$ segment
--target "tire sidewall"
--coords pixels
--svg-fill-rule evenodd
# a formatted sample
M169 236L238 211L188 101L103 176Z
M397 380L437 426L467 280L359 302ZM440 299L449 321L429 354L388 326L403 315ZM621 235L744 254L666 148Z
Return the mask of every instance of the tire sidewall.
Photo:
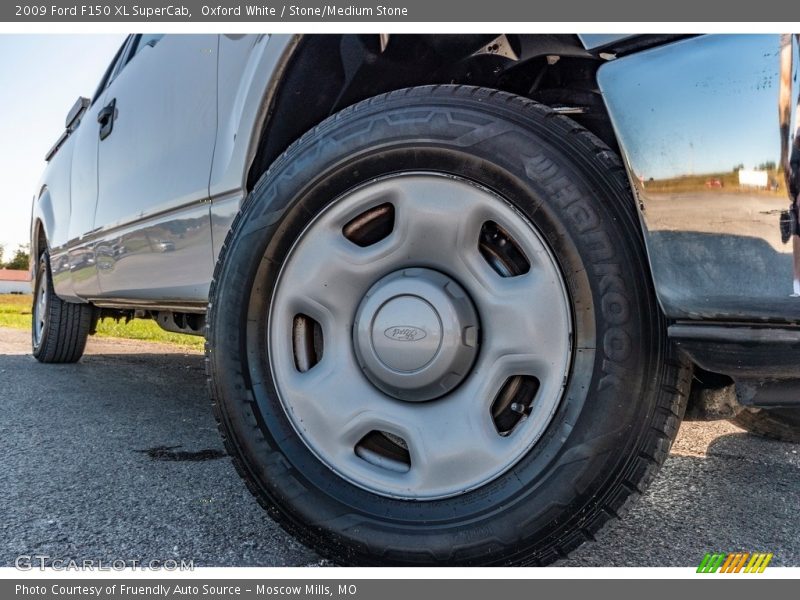
M47 346L48 329L49 319L49 307L52 300L52 295L51 286L49 278L49 262L47 252L44 252L38 260L35 275L35 280L32 311L31 338L33 353L35 357L40 355ZM45 294L48 294L48 309L44 316L44 323L38 345L36 339L35 332L36 322L35 324L36 313L35 308L42 286L46 286Z

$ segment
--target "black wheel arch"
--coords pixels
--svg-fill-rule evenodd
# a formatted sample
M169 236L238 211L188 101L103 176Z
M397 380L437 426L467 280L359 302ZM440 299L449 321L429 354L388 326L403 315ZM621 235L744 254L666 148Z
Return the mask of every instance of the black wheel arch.
M549 106L571 107L571 117L616 151L617 144L610 120L597 87L596 72L603 60L585 49L576 35L558 34L452 34L446 35L408 34L383 37L373 34L344 34L340 35L303 35L294 47L274 92L267 100L270 108L258 134L255 154L248 171L247 186L249 192L274 160L296 139L332 114L369 97L409 87L437 84L460 84L487 87L526 97Z

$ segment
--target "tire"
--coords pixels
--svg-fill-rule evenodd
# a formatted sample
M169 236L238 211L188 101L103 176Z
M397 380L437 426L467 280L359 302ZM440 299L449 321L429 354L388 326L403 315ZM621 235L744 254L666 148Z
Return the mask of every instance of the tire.
M685 409L690 371L670 347L653 291L629 185L618 157L593 135L540 103L493 90L461 86L410 88L372 98L333 115L293 144L265 173L246 200L224 244L212 282L207 328L206 361L214 412L234 465L260 503L286 530L330 560L348 565L545 565L563 557L596 534L609 519L623 514L651 481L667 455ZM475 305L477 316L462 306L436 314L459 325L480 319L479 348L475 357L443 333L439 347L452 350L460 381L440 380L437 393L417 374L439 365L444 350L422 368L424 344L416 355L401 344L433 335L413 292L409 312L422 320L402 323L403 307L374 311L373 299L405 284L435 290L442 277L455 279ZM501 244L485 253L478 240L454 231L485 209L502 222L480 227ZM384 374L371 352L387 363L413 361L408 381ZM490 362L524 337L520 363ZM341 236L391 212L392 226L367 226L346 243ZM506 380L495 396L496 375L514 371L529 373ZM541 273L542 297L522 293L537 277ZM527 399L506 405L510 380L516 381L512 397ZM558 311L558 285L563 285L566 313ZM509 409L529 417L505 424ZM349 311L344 297L366 295ZM501 324L503 314L513 314L520 325ZM522 439L529 440L524 452L510 456ZM360 263L350 270L340 251ZM558 389L550 384L567 364ZM292 301L302 308L291 323ZM358 216L340 228L350 209ZM376 400L358 412L362 397ZM569 361L561 363L563 339ZM446 241L464 245L455 253ZM399 269L386 276L383 264ZM359 427L373 427L362 439ZM498 289L474 283L480 278ZM448 412L442 406L469 408Z
M83 354L88 336L93 328L93 309L91 305L65 302L56 295L53 286L48 253L44 252L40 258L37 268L32 311L32 338L33 356L41 363L73 363L78 361Z
M787 408L759 409L746 408L730 421L749 432L763 437L791 443L800 443L800 410Z

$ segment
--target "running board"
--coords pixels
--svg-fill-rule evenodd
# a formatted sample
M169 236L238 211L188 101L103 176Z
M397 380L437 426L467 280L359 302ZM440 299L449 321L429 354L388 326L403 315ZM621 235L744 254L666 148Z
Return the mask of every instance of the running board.
M730 377L734 381L736 398L741 405L757 407L800 407L800 327L782 325L725 323L705 324L678 322L668 328L669 337L695 364L706 371Z

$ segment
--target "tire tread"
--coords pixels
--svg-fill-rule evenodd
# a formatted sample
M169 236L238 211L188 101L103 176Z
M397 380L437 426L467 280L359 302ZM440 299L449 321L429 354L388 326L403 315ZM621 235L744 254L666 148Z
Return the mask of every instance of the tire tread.
M42 344L39 348L35 348L33 353L36 359L44 363L73 363L78 361L83 355L88 337L93 327L94 308L90 305L66 302L57 296L53 287L48 253L44 252L37 271L37 276L46 278L47 292L48 296L47 317L45 321Z

